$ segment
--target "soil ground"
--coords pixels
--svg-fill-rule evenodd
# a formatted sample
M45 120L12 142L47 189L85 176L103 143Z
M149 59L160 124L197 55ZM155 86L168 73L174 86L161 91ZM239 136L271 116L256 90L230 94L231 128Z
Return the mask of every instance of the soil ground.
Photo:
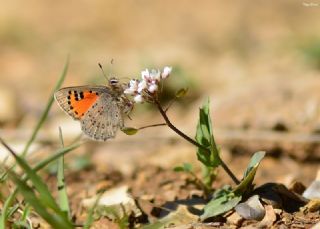
M70 68L64 86L104 83L96 63L102 62L108 73L123 77L138 77L140 71L148 67L161 68L166 65L173 65L173 73L165 88L165 95L169 98L180 87L189 87L189 94L173 105L168 114L172 123L193 138L198 117L198 109L206 98L210 97L215 138L221 149L221 156L238 178L241 178L253 152L264 150L268 153L259 167L255 180L256 187L269 183L278 183L290 188L299 181L307 188L315 178L319 170L320 152L320 57L319 2L279 1L260 2L244 1L236 3L232 1L219 2L208 0L198 3L185 1L181 3L169 1L127 1L126 5L114 0L82 2L74 1L50 3L32 1L27 4L17 0L4 3L0 10L0 80L0 134L17 152L23 147L40 115L65 62L66 56L70 53ZM167 215L182 206L195 202L200 206L204 205L203 194L192 182L188 175L174 172L172 168L185 162L193 164L197 176L201 177L201 169L196 157L196 149L165 127L145 129L132 137L119 132L116 139L104 143L88 141L78 149L68 154L66 158L66 182L74 219L77 224L83 224L86 214L82 200L95 196L99 191L126 186L145 215L141 218L130 218L132 225L139 226ZM58 126L62 127L66 144L80 133L79 125L64 114L55 104L44 127L40 133L29 157L31 163L48 156L58 145ZM292 211L277 211L269 228L310 228L319 221L319 210L312 212L298 210ZM248 220L230 221L230 213L201 223L196 220L184 222L180 217L180 226L170 225L179 228L252 228L261 227L261 222ZM126 121L126 125L138 127L163 122L157 110L143 105L137 105L131 119ZM227 184L233 185L232 181L223 170L219 169L213 188L219 188ZM93 224L93 228L116 228L120 225L103 216ZM56 193L56 177L49 168L40 174L47 180L51 191ZM35 227L48 228L46 224L35 214L32 219ZM111 68L108 63L115 58L115 63ZM193 209L195 215L200 213Z

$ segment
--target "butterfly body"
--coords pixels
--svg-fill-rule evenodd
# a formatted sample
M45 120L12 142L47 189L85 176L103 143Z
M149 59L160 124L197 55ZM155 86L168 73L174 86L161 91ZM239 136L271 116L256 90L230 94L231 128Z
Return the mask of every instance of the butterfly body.
M114 138L118 129L124 127L123 115L124 113L128 114L132 109L132 104L123 93L123 87L119 84L117 79L113 78L109 80L109 86L80 86L63 88L55 92L54 96L60 107L69 115L74 119L80 121L82 131L92 139L97 140L105 141L110 138Z

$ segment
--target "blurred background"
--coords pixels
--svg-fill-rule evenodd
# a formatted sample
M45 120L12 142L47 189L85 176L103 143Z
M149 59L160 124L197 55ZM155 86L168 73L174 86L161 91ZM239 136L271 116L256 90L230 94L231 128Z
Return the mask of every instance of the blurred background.
M25 142L43 110L68 56L70 60L70 66L64 86L92 84L107 84L97 64L102 63L106 72L127 80L133 77L140 77L140 71L146 68L162 68L167 65L173 67L173 72L166 88L165 95L172 94L181 87L189 87L189 94L170 110L169 115L174 123L188 134L194 136L199 107L208 96L211 100L213 120L218 142L227 148L226 159L232 161L230 155L252 154L257 149L267 149L270 154L277 156L285 154L293 171L299 168L291 161L317 161L320 157L318 146L320 129L319 109L320 95L320 1L294 1L290 0L276 1L227 1L205 0L200 2L188 1L167 1L128 0L124 3L116 0L66 1L27 1L12 0L3 2L0 9L0 119L1 135L12 141ZM161 127L143 131L132 137L119 133L117 139L103 143L93 143L85 151L93 151L93 146L104 153L96 158L109 158L106 152L123 151L124 164L131 164L147 151L155 156L155 143L162 145L156 150L167 155L164 165L171 166L168 157L174 157L174 165L181 156L177 151L195 156L195 149L177 138L169 129ZM49 121L38 138L45 142L58 141L58 126L62 127L65 136L75 136L80 133L79 125L64 114L55 104L50 114ZM161 117L141 104L132 116L133 120L127 122L129 126L140 126L161 122ZM141 144L151 145L141 150ZM283 174L288 173L288 168L283 168ZM244 168L246 162L238 167ZM275 164L270 161L270 168ZM111 58L115 63L110 65ZM178 146L173 149L172 144Z

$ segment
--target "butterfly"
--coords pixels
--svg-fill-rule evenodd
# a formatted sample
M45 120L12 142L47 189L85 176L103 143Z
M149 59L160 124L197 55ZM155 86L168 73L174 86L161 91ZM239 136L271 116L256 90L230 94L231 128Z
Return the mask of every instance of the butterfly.
M86 135L95 140L104 141L111 138L114 138L118 129L122 129L124 126L124 121L123 114L129 114L133 107L133 103L127 98L123 92L124 88L124 85L120 84L118 79L113 77L108 80L108 86L79 86L62 88L54 93L54 98L62 109L75 120L80 121L82 130Z

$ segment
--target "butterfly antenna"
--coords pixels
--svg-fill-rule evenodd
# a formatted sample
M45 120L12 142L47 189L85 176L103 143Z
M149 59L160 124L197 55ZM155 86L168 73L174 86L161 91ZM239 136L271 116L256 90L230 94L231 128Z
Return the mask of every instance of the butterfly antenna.
M98 65L101 70L103 75L107 80L108 82L109 80L109 79L105 73L105 72L102 65L99 63L98 64Z

